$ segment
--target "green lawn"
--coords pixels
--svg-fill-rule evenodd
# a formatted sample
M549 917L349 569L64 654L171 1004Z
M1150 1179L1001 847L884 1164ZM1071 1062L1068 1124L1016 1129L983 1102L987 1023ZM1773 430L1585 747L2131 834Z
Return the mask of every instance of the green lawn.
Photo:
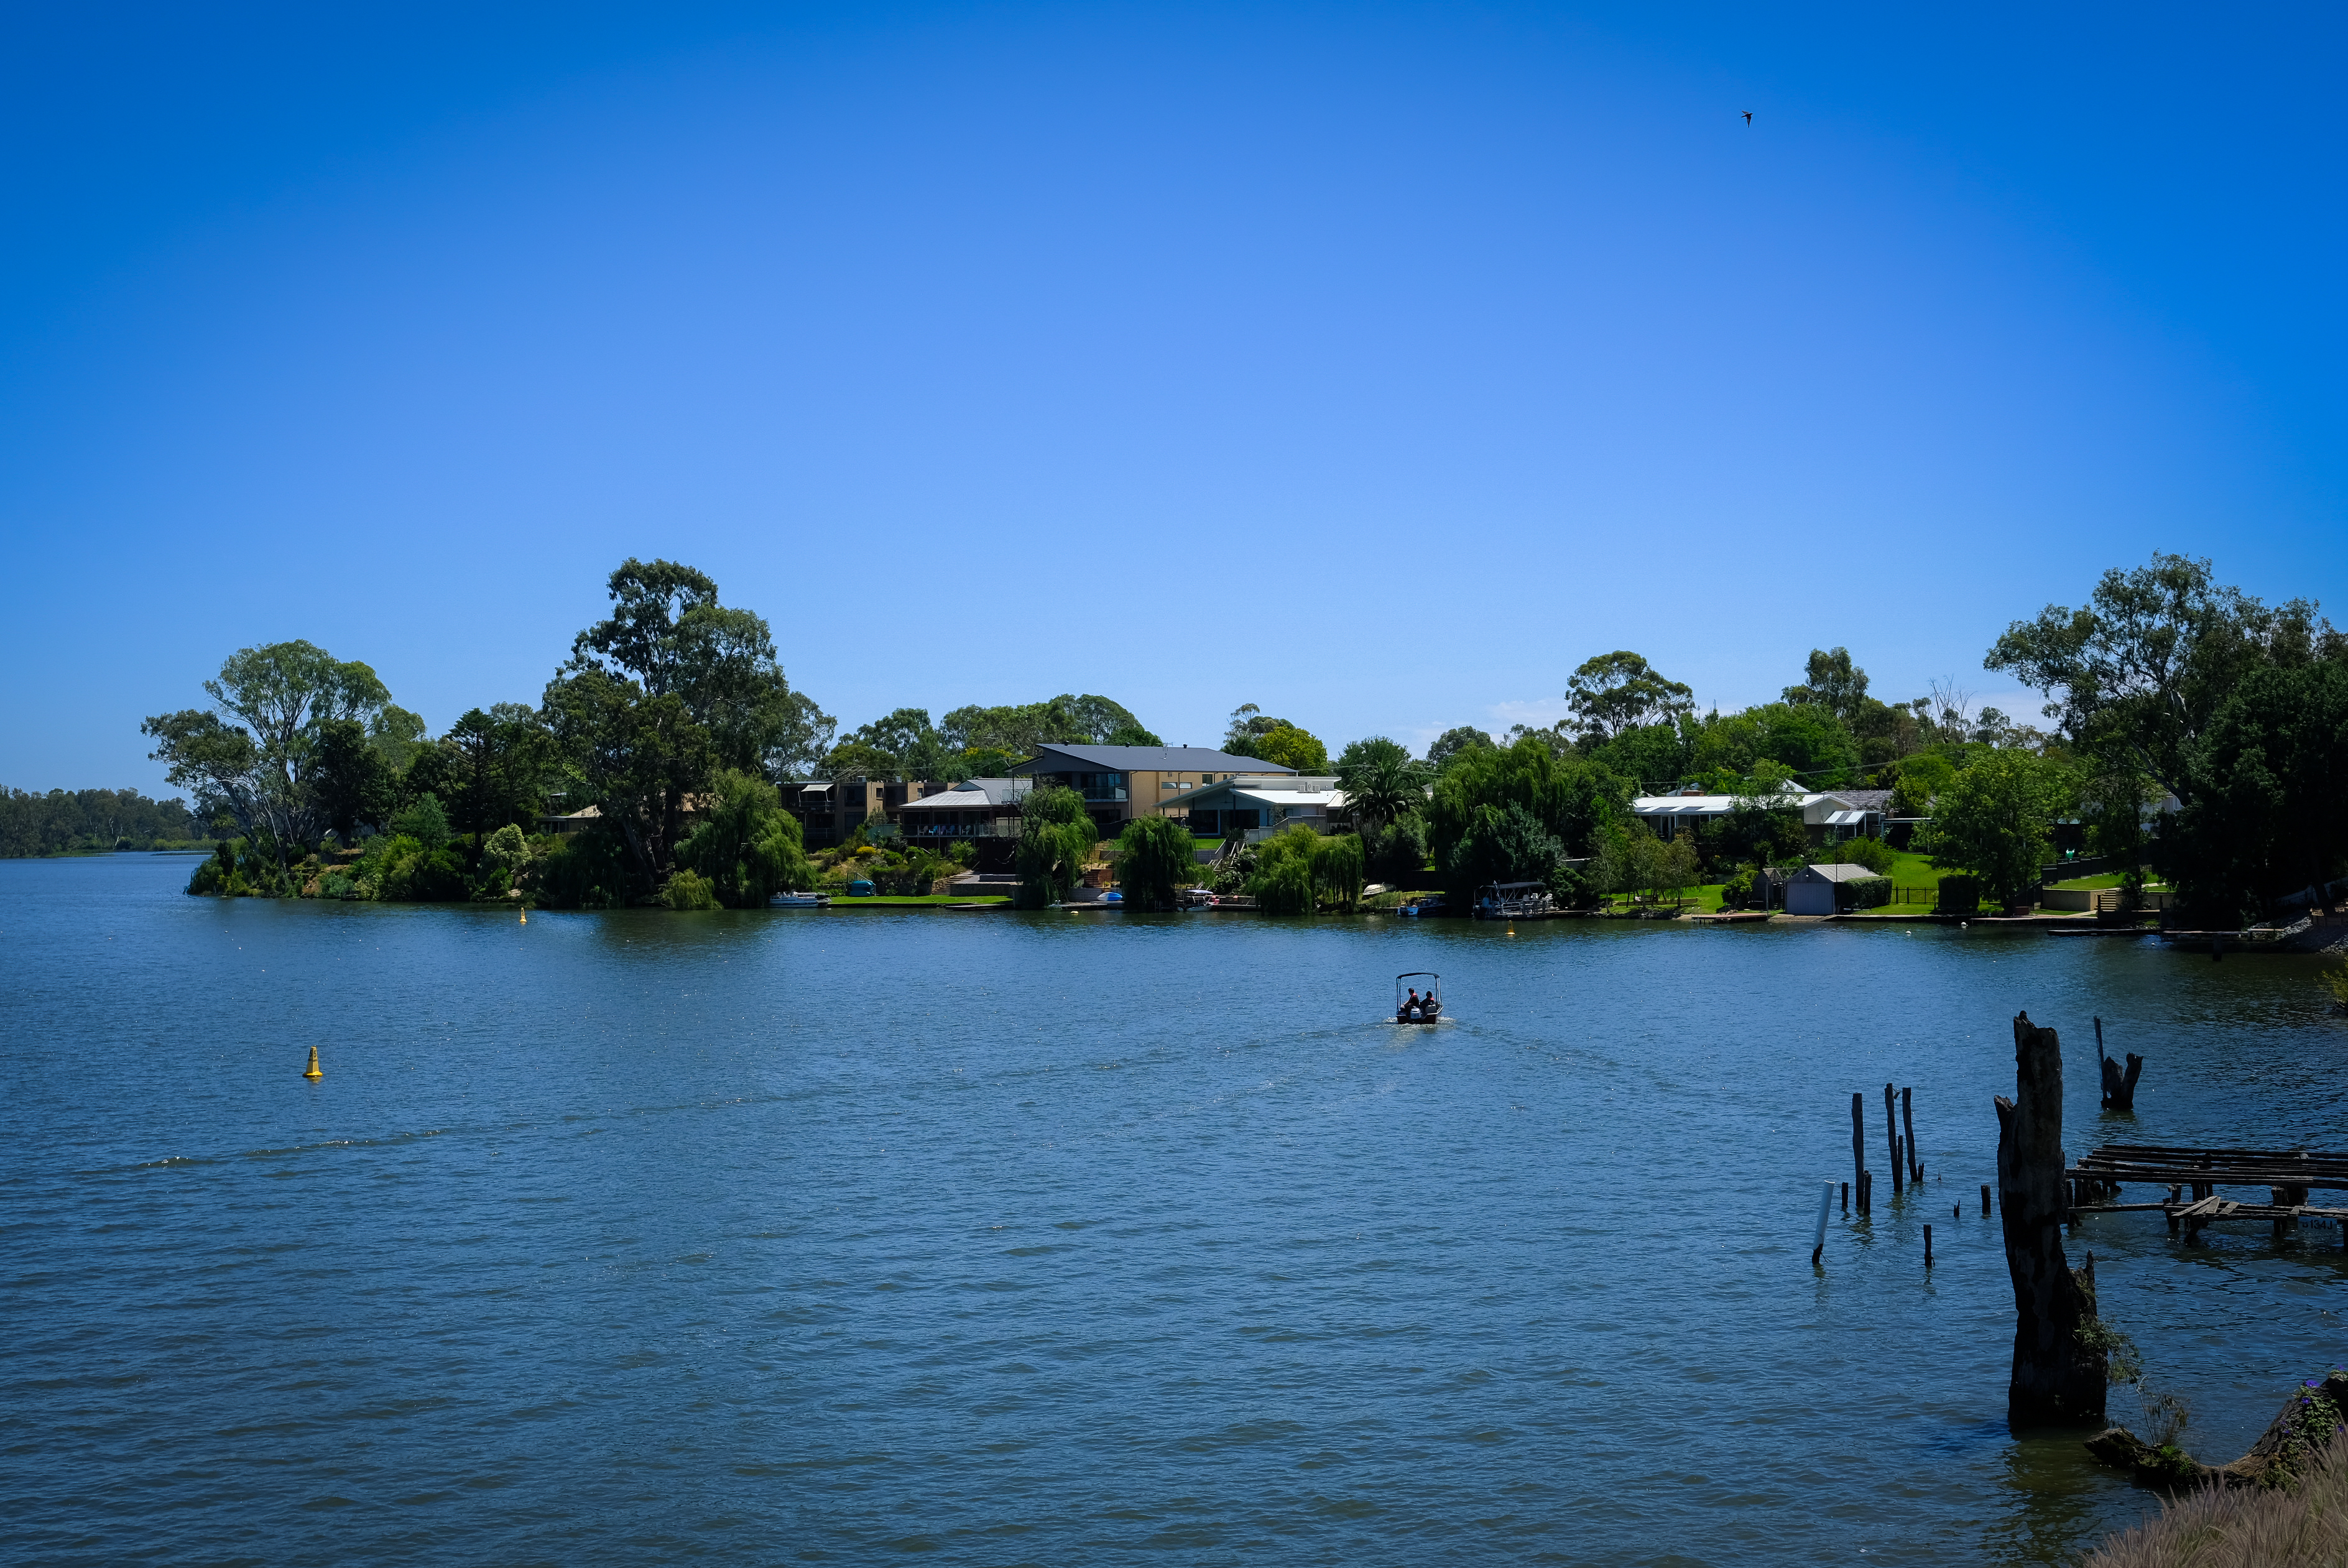
M2049 885L2065 889L2083 889L2116 887L2121 885L2124 874L2116 872L2096 876L2065 880Z

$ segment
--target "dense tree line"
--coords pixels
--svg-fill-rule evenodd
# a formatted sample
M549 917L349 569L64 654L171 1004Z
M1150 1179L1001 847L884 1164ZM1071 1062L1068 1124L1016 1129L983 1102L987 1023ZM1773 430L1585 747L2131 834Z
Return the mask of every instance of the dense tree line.
M1064 694L1041 702L992 707L968 706L951 711L933 725L928 709L901 708L847 733L824 755L819 767L823 776L955 782L975 777L999 777L1042 745L1055 743L1159 745L1165 743L1123 706L1104 696Z
M1872 785L1890 792L1890 815L1922 821L1915 845L2009 903L2030 897L2059 822L2075 822L2088 851L2166 878L2182 900L2214 921L2271 912L2348 872L2348 641L2301 600L2272 608L2214 580L2208 562L2158 555L2145 568L2107 572L2082 609L2053 607L2008 629L1984 662L2044 693L2051 731L2019 723L1948 684L1900 702L1880 702L1848 649L1816 650L1775 702L1698 713L1692 691L1627 649L1586 659L1567 680L1565 720L1498 737L1469 725L1444 732L1421 758L1383 735L1329 750L1303 726L1245 703L1232 713L1222 750L1338 779L1354 830L1320 849L1283 837L1223 862L1217 877L1281 907L1352 902L1365 880L1471 892L1487 882L1542 882L1570 903L1624 889L1741 881L1810 853L1798 794ZM847 733L785 679L765 620L720 601L716 583L689 566L629 559L610 577L611 613L582 630L537 702L471 709L436 739L368 668L301 641L239 651L205 686L211 705L150 718L143 727L194 809L105 791L0 797L0 840L11 853L182 836L198 822L221 838L191 890L390 898L526 897L566 906L752 904L817 876L777 786L806 776L942 781L999 774L1045 743L1162 744L1128 710L1098 694L945 712L906 707ZM1045 787L1030 795L1015 858L1027 904L1065 898L1097 849L1080 799ZM1190 872L1176 831L1142 825L1119 856L1138 902L1164 904ZM1629 812L1632 796L1688 786L1734 798L1734 809L1678 839L1660 843ZM925 888L943 861L879 853L877 824L849 845L860 873ZM540 830L552 812L590 825L557 838ZM1847 853L1871 865L1890 851L1866 843Z
M1912 845L2010 905L2032 899L2061 824L2075 824L2080 848L2124 866L2124 896L2138 897L2147 872L2167 881L2192 917L2226 923L2323 898L2348 863L2348 641L2303 600L2272 607L2215 581L2209 562L2157 555L2147 567L2106 572L2084 609L2053 608L2008 630L1983 662L2045 693L2051 730L2019 723L1948 683L1898 703L1879 701L1848 649L1817 650L1776 701L1730 712L1697 712L1692 691L1629 650L1587 659L1567 682L1567 718L1548 729L1519 725L1503 740L1470 725L1444 732L1421 761L1385 736L1347 744L1334 768L1353 805L1371 876L1382 881L1437 885L1462 896L1490 881L1543 881L1568 902L1632 888L1666 890L1713 878L1744 887L1762 866L1796 865L1812 850L1796 802L1802 792L1888 788L1890 816L1921 820ZM1734 798L1734 808L1689 836L1660 843L1628 814L1631 797L1689 787ZM1227 746L1296 728L1248 707L1236 715ZM1836 851L1880 870L1891 852L1869 840Z
M783 808L773 780L805 775L829 749L834 723L786 680L763 617L721 602L716 582L689 566L629 559L610 577L611 614L582 630L535 705L510 702L469 711L435 740L416 715L396 705L373 670L299 641L240 651L204 688L211 705L149 718L143 726L173 783L194 793L198 815L222 835L220 848L191 883L191 892L379 898L534 897L552 905L601 907L644 901L762 903L774 887L806 884L798 819ZM539 831L556 812L588 824L560 837Z
M2015 622L1988 653L1987 667L2014 675L2047 696L2046 714L2060 724L2067 787L2102 849L2147 862L2175 888L2189 915L2215 924L2278 912L2291 898L2330 903L2329 886L2348 868L2348 640L2303 599L2272 607L2215 580L2209 562L2157 553L2147 567L2106 572L2082 607L2048 606L2035 620Z
M43 794L0 786L0 857L40 856L68 853L183 845L201 837L202 827L180 798L155 801L134 790L52 790Z

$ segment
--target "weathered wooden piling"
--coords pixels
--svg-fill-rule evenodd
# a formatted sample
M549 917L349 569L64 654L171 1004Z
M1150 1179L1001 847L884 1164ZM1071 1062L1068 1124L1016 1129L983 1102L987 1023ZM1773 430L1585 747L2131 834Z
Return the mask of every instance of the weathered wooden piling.
M1933 1263L1932 1242L1932 1227L1929 1225L1922 1226L1924 1242L1924 1265L1927 1269L1931 1268Z
M2062 1066L2058 1034L2033 1024L2024 1011L2013 1020L2016 1056L2016 1095L1993 1100L2000 1130L1997 1161L2003 1235L2017 1314L2009 1391L2010 1426L2102 1422L2106 1407L2106 1357L2083 1337L2096 1317L2092 1253L2082 1271L2073 1272L2064 1253L2061 1227L2066 1214L2062 1140Z
M1888 1143L1895 1197L1902 1192L1903 1176L1894 1088L1892 1084L1887 1083L1884 1088Z
M1986 1217L1992 1213L1992 1199L1990 1184L1982 1184L1980 1190L1982 1216Z
M1852 1143L1854 1160L1854 1179L1861 1213L1867 1209L1864 1122L1864 1095L1855 1091L1852 1096Z
M1841 1212L1846 1214L1849 1213L1850 1200L1850 1184L1848 1181L1841 1184Z
M1904 1131L1903 1145L1909 1163L1909 1176L1911 1184L1921 1186L1923 1179L1923 1167L1917 1158L1912 1110L1912 1088L1903 1088L1900 1091L1900 1107Z
M2309 1200L2310 1187L2301 1184L2270 1186L2271 1203L2278 1207L2306 1205ZM2297 1215L2277 1217L2272 1221L2271 1235L2275 1241L2283 1240L2299 1227Z

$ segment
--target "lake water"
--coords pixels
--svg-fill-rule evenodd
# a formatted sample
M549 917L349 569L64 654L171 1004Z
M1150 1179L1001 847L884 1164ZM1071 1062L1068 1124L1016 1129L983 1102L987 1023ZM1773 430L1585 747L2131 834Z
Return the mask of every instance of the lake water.
M2002 1419L2013 1316L1994 1223L1979 1218L2017 1008L2065 1034L2069 1141L2348 1143L2348 1030L2318 1005L2312 960L2177 954L2154 942L1906 928L1741 929L874 911L566 915L185 898L183 858L0 862L0 1504L12 1562L67 1563L1157 1563L2054 1562L2150 1506L2060 1434L2016 1441ZM2106 1312L2193 1408L2196 1450L2229 1460L2262 1428L2291 1382L2348 1358L2338 1231L2283 1244L2240 1225L2185 1252L2151 1215L2089 1224ZM1851 1091L1867 1091L1877 1219L1833 1219L1821 1273L1807 1260L1818 1180L1847 1177ZM1913 1086L1928 1185L1891 1204L1879 1100L1886 1080ZM2133 1122L2096 1112L2090 1015L2149 1061ZM1384 1023L1394 974L1437 968L1454 1021L1430 1031Z

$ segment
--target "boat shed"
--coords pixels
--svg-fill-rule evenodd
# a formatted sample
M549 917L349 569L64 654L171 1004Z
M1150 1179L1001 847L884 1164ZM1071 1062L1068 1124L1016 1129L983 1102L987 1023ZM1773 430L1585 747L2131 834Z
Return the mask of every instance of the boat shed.
M1876 877L1880 875L1856 864L1822 865L1813 864L1803 866L1784 883L1784 912L1792 916L1830 916L1840 912L1841 884Z

